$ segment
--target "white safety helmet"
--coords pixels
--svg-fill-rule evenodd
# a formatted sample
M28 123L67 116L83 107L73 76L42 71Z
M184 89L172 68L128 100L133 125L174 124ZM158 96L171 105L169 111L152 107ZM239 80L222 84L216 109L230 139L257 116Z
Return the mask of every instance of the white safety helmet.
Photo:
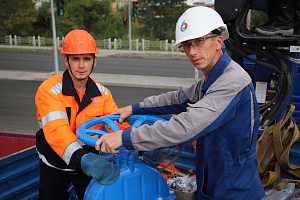
M221 17L215 10L208 7L202 6L196 6L198 7L194 7L190 8L184 12L178 20L176 26L175 35L176 33L176 40L175 45L176 45L184 41L201 37L206 35L216 29L220 31L222 36L224 37L224 40L228 39L229 35L226 24L225 25Z

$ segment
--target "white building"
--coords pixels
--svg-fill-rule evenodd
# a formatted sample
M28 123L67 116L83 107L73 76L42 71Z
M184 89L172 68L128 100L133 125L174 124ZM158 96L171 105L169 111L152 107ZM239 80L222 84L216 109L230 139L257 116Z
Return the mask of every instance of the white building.
M213 6L214 4L214 0L187 0L186 3L188 6Z

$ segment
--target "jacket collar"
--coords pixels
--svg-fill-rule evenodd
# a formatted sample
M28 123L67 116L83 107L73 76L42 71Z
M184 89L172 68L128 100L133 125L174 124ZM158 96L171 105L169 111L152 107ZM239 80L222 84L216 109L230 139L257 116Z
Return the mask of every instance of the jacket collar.
M64 71L63 76L63 81L62 93L67 96L75 96L76 94L76 90L75 90L73 82L69 73L67 68L67 70ZM101 96L101 93L98 88L94 81L89 77L86 86L86 94L88 94L90 98L91 97Z
M216 80L217 79L222 75L225 69L231 61L232 60L227 53L224 53L221 57L217 62L214 67L213 67L202 88L202 91L206 91Z
M82 102L80 102L78 95L75 90L73 82L67 68L63 74L62 93L67 96L74 96L75 100L78 104L80 106L78 111L77 114L77 115L86 107L92 102L91 97L101 96L102 95L97 86L95 82L89 77L86 86L86 91L82 100Z

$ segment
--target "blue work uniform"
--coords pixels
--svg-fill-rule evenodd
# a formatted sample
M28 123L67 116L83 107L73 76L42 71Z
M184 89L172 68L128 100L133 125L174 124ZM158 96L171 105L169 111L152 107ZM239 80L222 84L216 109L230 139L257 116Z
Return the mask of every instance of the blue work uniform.
M254 89L250 78L246 71L225 53L218 61L212 69L208 77L200 79L190 86L182 86L176 91L169 92L156 96L152 96L145 99L142 102L132 105L133 114L174 114L168 122L158 121L151 126L145 125L123 131L122 137L123 141L123 145L130 149L135 149L143 151L147 151L158 148L171 146L197 139L196 165L197 185L197 199L202 200L210 199L217 200L223 199L238 200L261 200L264 196L264 190L257 170L256 143L258 135L259 117L259 111Z

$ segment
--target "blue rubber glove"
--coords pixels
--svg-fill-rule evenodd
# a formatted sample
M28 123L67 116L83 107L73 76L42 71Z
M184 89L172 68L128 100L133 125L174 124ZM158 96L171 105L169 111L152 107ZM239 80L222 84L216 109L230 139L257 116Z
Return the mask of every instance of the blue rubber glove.
M120 175L120 170L119 166L113 164L107 161L108 160L104 157L93 153L86 153L81 159L81 168L83 172L89 176L93 177L95 179L100 183L104 185L111 184L115 182L118 179Z

